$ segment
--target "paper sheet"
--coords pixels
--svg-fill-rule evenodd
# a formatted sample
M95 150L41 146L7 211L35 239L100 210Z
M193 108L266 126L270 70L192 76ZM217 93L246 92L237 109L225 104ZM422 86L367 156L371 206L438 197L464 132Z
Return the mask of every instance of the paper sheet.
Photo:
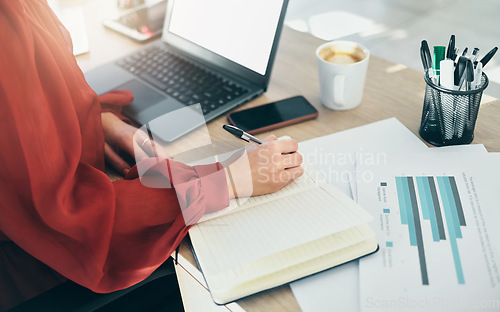
M370 155L376 157L383 156L383 153L400 150L410 151L417 151L426 150L427 146L417 137L395 118L391 118L370 124L299 143L299 149L307 163L313 165L317 171L324 175L327 182L337 187L353 198L353 192L351 188L351 182L355 167L355 154L358 152L368 151L376 154Z
M476 145L454 146L438 148L429 148L395 118L391 118L371 124L300 143L300 151L309 159L329 159L331 162L315 163L316 171L324 172L328 182L334 185L356 199L357 195L357 189L355 179L345 178L355 176L356 161L350 161L356 158L356 152L371 156L376 160L378 155L383 157L387 153L400 151L413 152L431 151L437 153L451 152L468 153L487 153L483 145ZM352 262L290 284L292 290L302 310L306 312L311 311L332 311L332 306L337 311L359 311L359 282L358 261ZM334 170L342 172L342 174L325 174ZM330 163L336 158L337 163ZM322 154L314 157L314 153ZM335 179L340 176L344 178Z
M480 144L474 144L470 145L462 145L452 146L436 147L428 148L425 153L475 153L484 154L488 153L484 145ZM374 152L369 152L365 150L365 151L361 153L357 153L355 169L356 174L355 175L358 179L361 178L357 169L361 158L361 162L368 163L370 164L375 163L366 155L378 154ZM353 192L354 201L358 201L357 180L351 180L351 185ZM384 153L384 156L382 160L378 161L379 164L384 164L387 160L387 153ZM394 150L397 152L401 152L401 150Z
M73 47L73 53L75 56L86 53L90 51L88 39L84 21L84 17L82 7L78 6L70 7L62 7L59 0L49 0L48 3L49 5L60 20L71 36Z
M351 187L351 178L355 173L355 157L356 152L370 151L374 157L387 152L400 150L417 152L428 150L427 146L395 118L391 118L370 124L299 143L299 149L307 161L315 167L316 171L322 173L326 181L340 189L346 194L354 199ZM358 260L290 284L292 290L302 310L306 312L327 311L359 311L359 303Z
M498 310L500 301L500 265L498 261L500 254L500 241L498 201L500 185L498 178L500 163L498 157L486 153L478 147L463 147L432 151L420 154L388 154L386 165L358 166L359 171L370 172L373 179L359 182L360 202L376 216L371 227L376 231L380 249L378 253L360 260L360 311L459 311ZM450 150L461 150L451 155Z
M262 204L285 197L292 193L296 193L308 189L313 188L317 185L306 170L302 176L294 180L294 182L274 193L257 196L242 198L231 199L228 207L209 214L205 214L197 223L201 223L223 216L228 215L255 205Z

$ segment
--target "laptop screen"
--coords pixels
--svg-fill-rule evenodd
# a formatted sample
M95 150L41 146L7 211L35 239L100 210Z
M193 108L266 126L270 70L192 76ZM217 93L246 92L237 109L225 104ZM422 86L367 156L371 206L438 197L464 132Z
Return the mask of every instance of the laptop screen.
M283 0L179 0L174 3L168 31L251 70L264 76L269 61L274 39L280 16Z

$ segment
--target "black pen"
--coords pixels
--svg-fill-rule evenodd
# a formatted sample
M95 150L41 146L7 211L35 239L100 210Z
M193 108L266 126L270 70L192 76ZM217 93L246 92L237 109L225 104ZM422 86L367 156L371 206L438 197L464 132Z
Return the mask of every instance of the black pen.
M480 61L483 65L483 69L484 68L486 64L490 61L493 56L494 56L498 49L498 47L495 47L483 57Z
M471 60L473 63L474 64L477 60L478 56L479 48L474 48L473 52L472 53Z
M422 40L421 44L420 53L421 59L425 72L430 72L428 73L432 74L432 72L428 70L432 68L432 59L427 41L426 40Z
M223 125L223 129L227 131L237 137L247 142L251 142L250 141L254 142L258 144L262 144L263 142L259 139L245 132L237 127L230 125Z
M464 56L466 56L468 51L468 47L465 47L464 52L463 50L462 56L466 57Z
M448 58L446 59L450 59L454 60L455 58L455 35L451 35L450 40L448 46L447 53L446 57Z

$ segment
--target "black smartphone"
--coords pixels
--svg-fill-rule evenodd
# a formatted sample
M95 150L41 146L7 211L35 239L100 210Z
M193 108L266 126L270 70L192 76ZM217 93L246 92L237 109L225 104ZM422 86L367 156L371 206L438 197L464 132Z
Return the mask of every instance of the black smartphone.
M138 41L145 41L154 37L161 35L164 22L167 2L165 1L157 1L153 2L149 2L139 6L124 13L115 19L110 19L103 22L105 26L130 37Z
M230 123L251 134L255 134L286 126L307 120L316 118L318 115L318 111L302 96L296 96L279 101L231 113L227 117Z

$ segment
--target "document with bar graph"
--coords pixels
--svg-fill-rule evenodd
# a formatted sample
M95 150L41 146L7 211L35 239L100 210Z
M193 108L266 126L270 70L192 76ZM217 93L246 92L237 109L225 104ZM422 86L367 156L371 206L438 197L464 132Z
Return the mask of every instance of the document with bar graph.
M500 199L499 162L488 154L426 153L422 154L388 154L385 163L363 163L363 158L358 156L357 171L359 204L373 214L375 220L371 225L376 232L380 250L376 255L360 260L361 311L500 311Z

